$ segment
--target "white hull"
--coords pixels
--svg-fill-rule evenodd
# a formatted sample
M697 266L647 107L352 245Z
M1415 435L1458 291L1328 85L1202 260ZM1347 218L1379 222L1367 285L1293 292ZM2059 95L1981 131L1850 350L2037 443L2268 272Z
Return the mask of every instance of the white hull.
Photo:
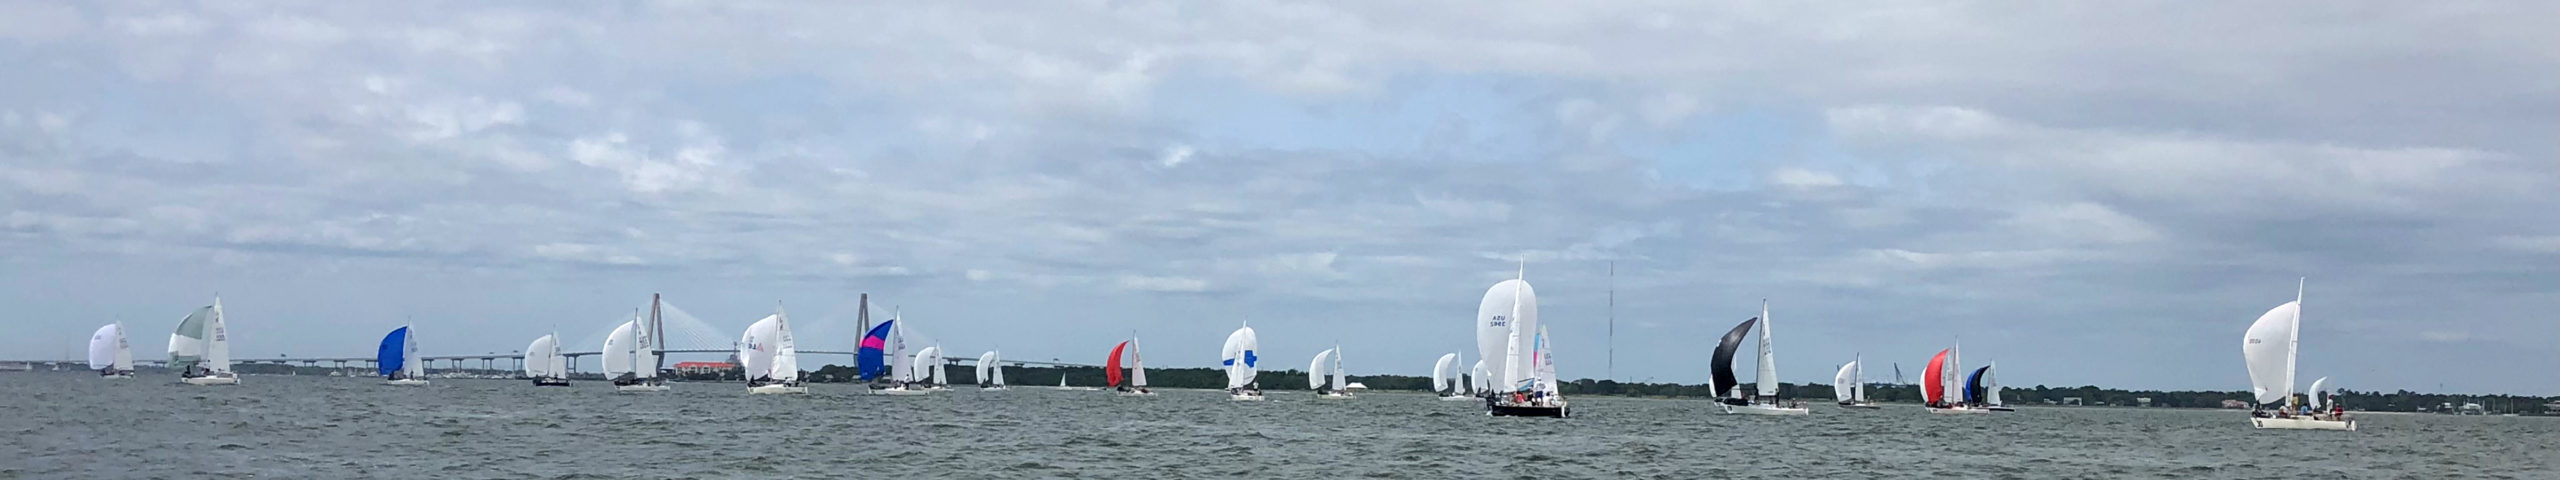
M2344 431L2356 431L2356 425L2353 420L2328 420L2305 418L2260 418L2252 417L2253 427L2260 429L2333 430Z
M134 378L129 374L117 374L115 375L102 375L101 378L114 380L129 379Z
M662 392L671 390L668 385L660 384L655 385L641 384L623 385L615 387L617 392Z
M1320 399L1348 399L1355 398L1353 395L1345 393L1320 393L1315 396Z
M1155 393L1151 392L1125 391L1127 392L1118 392L1118 396L1135 397L1151 397L1156 395Z
M183 378L181 383L196 385L235 385L239 384L239 379L235 376L220 376L218 377L201 377Z
M929 395L932 391L921 389L895 388L871 390L873 394L878 395L901 396L916 396Z
M1004 391L1009 389L1002 386L994 386L992 387L982 387L977 390L981 391Z
M1483 399L1478 397L1466 396L1441 396L1437 399L1444 401L1456 401L1479 402Z
M1810 412L1808 408L1789 408L1772 405L1757 404L1738 406L1727 404L1720 404L1725 414L1787 416L1806 415Z
M747 390L749 394L805 394L809 392L806 386L795 386L776 384L751 387Z
M1231 394L1230 399L1234 401L1264 401L1264 396L1256 394Z
M1851 404L1840 404L1839 406L1844 409L1880 409L1882 406L1871 403L1853 403Z
M1944 414L1972 414L1989 413L1989 410L1971 407L1964 407L1942 408L1931 407L1926 409L1931 413Z
M388 380L384 382L385 385L398 386L422 386L429 385L429 381L421 379L397 379L395 380Z

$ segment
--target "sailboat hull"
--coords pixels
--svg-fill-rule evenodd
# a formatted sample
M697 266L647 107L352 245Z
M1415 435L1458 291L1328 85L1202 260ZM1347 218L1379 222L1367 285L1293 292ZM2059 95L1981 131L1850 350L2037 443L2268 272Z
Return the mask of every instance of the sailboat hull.
M773 385L764 385L751 387L747 390L749 394L761 394L765 395L782 394L805 394L809 392L806 386L795 386L783 384L775 384Z
M422 386L429 385L429 381L421 379L396 379L394 380L388 380L384 382L385 385L396 386Z
M875 389L870 392L876 395L901 396L916 396L929 395L932 391L923 389L900 388L893 388Z
M194 385L238 385L240 382L236 376L210 376L206 377L198 377L182 378L182 383Z
M1004 391L1009 389L1003 386L991 386L989 387L981 387L977 390L982 391Z
M616 392L629 392L634 393L659 392L670 391L670 386L662 384L634 384L630 385L622 385L616 386Z
M1881 408L1881 406L1873 403L1849 403L1847 404L1839 404L1840 408L1845 409L1868 409L1872 410Z
M2339 431L2355 431L2357 427L2353 420L2328 420L2305 418L2258 418L2251 418L2254 427L2258 429L2332 430Z
M1789 408L1773 405L1756 404L1746 405L1720 404L1719 405L1726 414L1750 415L1787 416L1806 415L1810 413L1808 408Z
M1264 395L1253 394L1231 394L1229 398L1233 401L1264 401Z
M1479 401L1480 399L1476 397L1457 395L1446 395L1438 397L1441 401Z
M2005 406L1989 406L1984 408L1987 410L1994 412L2014 412L2016 408Z
M1959 407L1945 408L1931 407L1926 409L1931 413L1942 414L1973 414L1988 413L1989 411L1984 409L1969 407Z
M131 379L133 375L127 374L113 374L109 375L102 375L101 378L108 379L114 379L118 380L123 379Z
M552 378L546 377L532 379L532 384L536 386L565 387L570 386L570 382L566 379L560 378Z
M1356 398L1352 395L1347 393L1320 393L1316 395L1318 399L1338 400Z
M1132 397L1150 397L1157 395L1151 391L1147 392L1136 391L1125 391L1117 392L1117 396Z
M1491 416L1566 418L1569 414L1569 407L1563 405L1547 406L1488 404L1487 414Z

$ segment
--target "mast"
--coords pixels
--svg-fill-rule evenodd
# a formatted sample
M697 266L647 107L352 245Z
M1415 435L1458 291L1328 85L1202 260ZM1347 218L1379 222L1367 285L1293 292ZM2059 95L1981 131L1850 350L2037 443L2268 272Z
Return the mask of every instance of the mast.
M1609 261L1608 266L1608 296L1607 304L1608 332L1607 341L1608 345L1607 364L1607 370L1603 373L1610 379L1614 379L1614 261Z
M2293 404L2294 386L2296 378L2297 359L2302 303L2304 292L2307 286L2307 277L2299 277L2298 282L2296 306L2288 333L2284 381L2285 403L2289 405Z

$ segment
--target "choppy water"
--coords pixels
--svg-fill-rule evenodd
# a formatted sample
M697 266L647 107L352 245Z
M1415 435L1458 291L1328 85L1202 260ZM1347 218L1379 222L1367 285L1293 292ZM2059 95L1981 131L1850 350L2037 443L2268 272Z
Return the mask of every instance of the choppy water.
M940 477L1300 477L1326 475L1394 478L1531 477L2058 478L2062 477L2309 478L2560 478L2560 418L2366 415L2360 432L2254 432L2236 412L2114 409L2028 409L2004 415L1941 416L1906 407L1850 412L1819 404L1808 418L1713 416L1702 401L1587 397L1575 399L1576 419L1486 418L1476 403L1438 401L1425 395L1381 393L1347 401L1318 401L1301 392L1276 392L1266 403L1231 403L1220 392L1168 391L1149 399L1023 387L1002 393L960 389L929 397L867 397L844 385L813 385L811 396L746 396L740 384L681 384L667 394L617 395L597 381L564 388L537 388L518 381L442 380L426 388L388 387L366 378L252 376L237 388L177 386L169 376L109 382L83 373L0 374L0 478L827 478L882 475Z

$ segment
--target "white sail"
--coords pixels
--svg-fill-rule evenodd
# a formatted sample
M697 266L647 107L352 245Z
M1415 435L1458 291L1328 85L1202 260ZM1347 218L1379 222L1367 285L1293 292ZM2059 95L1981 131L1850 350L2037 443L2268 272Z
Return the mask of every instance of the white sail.
M1459 357L1456 353L1445 354L1437 360L1432 370L1431 387L1434 391L1451 391L1458 388L1456 365Z
M1759 332L1758 349L1759 353L1756 378L1758 395L1766 401L1772 401L1778 396L1778 383L1774 358L1772 335L1773 324L1770 319L1766 300L1765 300L1758 328Z
M1866 392L1867 387L1863 380L1863 361L1862 356L1854 358L1852 363L1856 366L1856 371L1853 378L1857 379L1854 400L1861 403L1867 402L1869 397Z
M415 379L423 379L425 374L423 362L419 356L417 346L418 330L412 326L403 326L409 330L404 337L402 370L406 378Z
M1471 368L1469 375L1471 379L1468 383L1474 392L1488 392L1493 390L1491 384L1492 378L1485 360L1480 358Z
M94 369L122 372L131 370L131 355L120 323L104 325L94 333L89 344L89 366Z
M1502 359L1515 347L1523 351L1530 350L1528 345L1515 345L1530 335L1513 335L1510 329L1516 323L1527 332L1534 332L1537 325L1537 302L1534 289L1523 279L1504 280L1489 288L1482 300L1475 322L1479 359ZM1507 361L1486 362L1487 380L1509 378Z
M1527 359L1519 343L1515 341L1506 341L1507 348L1504 354L1502 391L1511 392L1526 390L1524 382L1534 381L1534 371L1526 363ZM1508 338L1515 340L1521 336L1516 329L1508 334Z
M638 328L638 321L624 322L609 334L601 351L603 373L609 379L614 379L626 374L633 373L633 348L636 342L635 332Z
M1347 374L1342 367L1342 355L1337 346L1332 352L1330 360L1332 364L1328 370L1331 378L1329 391L1338 392L1344 391L1347 386Z
M2280 305L2263 314L2247 331L2244 337L2243 352L2256 401L2261 404L2270 404L2283 401L2292 395L2295 331L2298 324L2300 303L2296 301Z
M1842 365L1835 375L1834 387L1836 400L1843 403L1855 401L1856 375L1858 363L1854 361Z
M888 345L884 360L891 365L891 377L895 382L904 383L911 383L917 381L916 372L909 360L905 347L904 329L906 322L899 316L893 316L890 334L887 340Z
M997 362L998 356L996 351L991 350L982 354L975 366L975 378L980 384L994 386L1002 384L991 376Z
M205 361L210 371L219 374L231 373L231 359L227 336L227 328L221 301L218 296L211 307L212 314L207 324L207 331L210 335L205 348Z
M1135 388L1143 388L1148 386L1143 359L1139 349L1139 342L1134 338L1130 341L1131 373L1130 385Z
M943 377L941 347L937 346L929 346L917 352L913 360L914 364L913 369L917 374L916 381L939 385L947 383L947 379Z
M743 371L753 379L771 374L774 366L773 360L779 346L775 344L779 336L780 319L778 315L769 315L752 324L742 333L737 354Z
M1993 406L2005 405L2000 396L2000 388L1996 378L1996 361L1989 363L1984 373L1981 383L1985 391L1984 403Z
M1947 404L1959 403L1962 398L1964 372L1960 363L1960 341L1949 352L1948 359L1941 370L1942 390L1947 398L1943 399Z
M771 367L768 371L768 376L778 382L797 382L800 377L800 370L797 363L797 355L796 342L790 328L786 313L777 305L777 312L771 316L775 321L775 344Z
M1333 355L1337 350L1329 349L1318 353L1312 359L1308 370L1307 379L1310 389L1322 388L1330 375L1329 367L1333 364L1329 361L1329 356Z
M553 334L537 338L526 348L522 362L526 376L534 378L554 378L565 377L565 356L561 355L557 335Z
M2321 377L2310 384L2308 406L2313 409L2318 409L2323 406L2326 394L2325 385L2327 377Z
M635 317L633 323L635 327L631 354L632 370L637 378L647 379L658 376L658 351L663 348L661 339L656 338L657 327L642 317Z
M1257 375L1258 353L1258 339L1255 332L1247 325L1235 331L1227 338L1222 349L1221 363L1228 373L1228 388L1241 388L1252 384Z

